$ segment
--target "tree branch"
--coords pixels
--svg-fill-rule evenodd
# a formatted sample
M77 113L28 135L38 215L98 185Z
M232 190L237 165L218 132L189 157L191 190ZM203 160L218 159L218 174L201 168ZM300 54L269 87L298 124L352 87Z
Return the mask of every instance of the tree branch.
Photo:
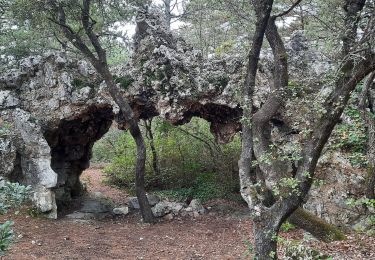
M290 12L298 5L303 1L301 0L297 0L290 8L278 14L271 16L274 18L280 17L286 15Z

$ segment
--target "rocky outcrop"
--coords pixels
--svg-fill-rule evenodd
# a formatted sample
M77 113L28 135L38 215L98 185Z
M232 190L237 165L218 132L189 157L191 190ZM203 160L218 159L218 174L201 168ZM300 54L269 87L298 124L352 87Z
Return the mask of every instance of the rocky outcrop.
M79 179L81 172L89 166L92 145L109 129L114 116L113 107L110 100L101 94L100 81L96 81L95 75L87 63L74 61L68 58L63 54L49 54L44 57L31 57L22 61L17 69L12 70L0 77L0 124L1 132L0 145L1 151L0 174L12 180L33 186L35 192L33 198L37 207L43 212L47 212L52 217L56 217L56 200L60 202L68 201L70 197L81 193L82 189Z
M20 62L18 67L0 76L0 174L12 180L33 186L35 203L41 211L46 212L52 217L56 217L56 204L68 203L72 196L80 195L83 189L78 176L88 167L93 144L105 134L114 119L121 130L127 127L118 108L105 92L105 85L88 63L83 60L75 60L62 53L55 53L37 57L31 57ZM176 125L187 123L194 116L203 118L211 123L211 130L219 143L228 143L240 129L241 109L241 87L243 80L245 59L241 57L226 57L218 59L205 59L182 39L173 35L165 27L159 13L139 13L137 20L137 32L135 38L135 51L130 64L112 69L121 92L130 100L136 118L141 119L158 116ZM305 98L298 98L307 93L310 99L320 100L329 92L329 87L324 87L320 75L333 65L308 48L306 40L301 32L296 32L287 43L287 47L291 73L289 90L290 98L278 115L272 120L272 138L287 155L297 149L301 138L300 132L311 123L316 114L321 113L314 103L308 103ZM272 55L266 51L262 55L262 59L257 80L256 94L254 102L255 110L260 107L271 90L272 80ZM315 211L324 199L313 190L310 195L316 200L305 207ZM158 207L157 212L163 212L161 202L155 202ZM329 211L324 208L319 214L323 216ZM346 221L336 217L330 222ZM347 182L356 180L348 177Z
M352 205L348 202L352 200L360 200L365 194L365 177L366 171L352 167L349 161L344 157L342 153L336 152L329 152L322 156L315 181L309 193L307 202L303 207L317 216L323 219L329 223L345 226L352 226L362 222L367 218L369 213L363 205Z

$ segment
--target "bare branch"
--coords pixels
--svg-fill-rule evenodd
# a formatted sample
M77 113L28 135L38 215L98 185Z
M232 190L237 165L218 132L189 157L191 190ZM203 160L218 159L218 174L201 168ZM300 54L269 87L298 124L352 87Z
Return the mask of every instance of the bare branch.
M297 0L290 8L278 14L272 16L272 17L277 18L277 17L281 17L288 14L290 12L298 5L303 1L301 0Z

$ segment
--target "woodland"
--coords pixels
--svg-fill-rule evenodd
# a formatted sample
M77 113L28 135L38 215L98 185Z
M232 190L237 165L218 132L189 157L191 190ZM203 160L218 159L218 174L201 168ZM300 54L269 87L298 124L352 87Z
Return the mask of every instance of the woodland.
M330 259L375 259L375 0L6 0L0 1L0 259Z

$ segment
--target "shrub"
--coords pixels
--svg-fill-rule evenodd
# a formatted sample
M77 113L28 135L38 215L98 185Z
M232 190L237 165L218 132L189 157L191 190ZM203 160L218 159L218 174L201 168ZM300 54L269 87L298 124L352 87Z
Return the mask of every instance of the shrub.
M297 227L296 226L287 221L285 222L281 225L280 230L284 232L290 232L288 231L293 230Z
M283 259L292 260L297 260L301 259L306 260L316 260L321 259L328 260L333 259L333 258L323 254L318 251L304 245L301 242L293 240L285 240L281 243L283 243L285 247L285 255Z
M147 155L145 179L146 188L153 191L170 190L169 194L180 198L188 195L205 200L225 196L230 197L228 193L233 191L238 192L239 186L237 163L241 145L238 136L232 143L225 145L217 145L209 129L209 123L199 118L194 118L188 125L176 127L159 120L154 120L152 127L154 138L154 143L158 157L158 162L160 173L156 173L153 168L153 161L150 145L150 140L145 139L147 146ZM128 132L115 135L111 132L94 145L93 153L95 161L110 161L110 163L104 170L107 176L107 183L133 191L135 179L136 147L133 139ZM114 152L108 152L111 148Z
M13 208L17 208L19 207L28 200L31 187L29 186L24 186L17 183L12 183L5 180L0 177L0 214L5 214L9 209ZM12 231L13 221L7 221L4 223L0 223L0 256L3 256L11 244L13 240L13 229Z
M18 183L12 183L5 180L0 177L0 214L4 214L5 213L11 208L17 208L19 207L28 200L31 187L29 186L25 186L21 185Z
M347 158L350 162L352 166L357 167L366 167L367 164L366 151L367 142L368 138L366 129L365 124L361 118L359 109L354 104L348 106L344 111L344 115L346 118L345 122L338 124L335 128L332 134L332 141L328 147L332 149L339 149L347 153ZM351 103L356 102L352 99L356 98L352 98Z
M6 250L7 250L12 243L13 241L13 229L12 231L13 222L11 221L7 221L3 224L0 223L0 257L5 255Z

